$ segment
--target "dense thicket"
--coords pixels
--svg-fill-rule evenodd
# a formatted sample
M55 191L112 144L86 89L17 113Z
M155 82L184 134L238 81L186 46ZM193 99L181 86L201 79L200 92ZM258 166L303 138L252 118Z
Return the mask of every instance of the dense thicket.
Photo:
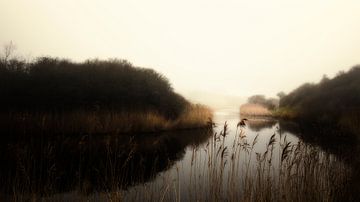
M45 57L29 62L17 59L7 60L1 60L0 65L0 107L1 111L8 110L69 110L82 108L89 109L100 109L104 108L114 110L133 110L137 111L148 110L159 112L169 118L176 118L183 110L189 104L183 97L174 92L169 82L165 77L151 69L141 68L132 66L129 62L122 60L109 60L105 61L95 60L91 60L80 63L75 63L67 60Z
M263 106L267 108L268 109L273 110L279 106L279 100L274 98L268 98L268 99L263 95L254 95L248 98L248 103L253 104L258 104Z
M280 107L290 109L295 111L298 117L308 121L315 121L327 123L338 123L342 118L350 115L354 117L360 116L360 66L356 66L347 72L340 72L337 76L332 79L325 77L317 84L312 84L308 83L304 84L287 95L280 100Z

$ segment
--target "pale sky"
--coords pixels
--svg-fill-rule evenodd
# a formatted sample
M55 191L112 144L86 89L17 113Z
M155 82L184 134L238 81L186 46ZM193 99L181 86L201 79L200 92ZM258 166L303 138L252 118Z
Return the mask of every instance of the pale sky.
M347 70L352 66L360 63L360 1L328 0L321 1L315 0L282 1L278 0L221 0L217 1L205 0L145 0L141 1L133 0L0 0L0 45L6 44L11 40L15 43L19 54L32 57L45 56L52 56L71 59L75 61L82 61L89 58L115 58L126 59L137 66L153 68L168 77L177 92L213 92L230 95L247 96L254 94L263 94L274 97L278 91L288 92L305 82L318 82L324 73L331 77L341 70Z

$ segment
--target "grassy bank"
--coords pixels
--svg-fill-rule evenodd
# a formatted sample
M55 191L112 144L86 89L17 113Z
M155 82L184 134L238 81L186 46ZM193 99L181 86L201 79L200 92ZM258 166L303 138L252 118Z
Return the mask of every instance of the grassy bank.
M284 119L295 120L298 116L298 115L297 111L291 108L287 107L276 108L272 110L269 109L262 105L258 104L251 104L247 103L240 106L240 115L243 117L259 117L257 118L266 117L271 117L275 118Z
M277 118L289 120L293 120L297 118L298 117L297 114L296 110L294 110L290 108L284 107L280 107L282 108L278 108L272 111L272 116Z
M6 135L17 134L86 134L151 132L205 127L212 116L211 110L204 106L192 104L183 97L175 92L167 78L151 69L137 67L124 60L89 60L79 63L63 59L43 57L30 62L18 59L6 60L0 60L0 131Z
M109 111L104 110L96 111L77 110L59 113L53 112L14 112L2 113L0 116L0 128L1 134L28 136L39 135L72 135L95 134L115 134L134 133L155 132L173 130L201 128L209 126L209 120L212 116L212 111L207 107L200 105L189 105L179 117L175 119L170 119L154 111L125 112Z
M338 131L343 131L338 133L328 133L329 136L336 136L340 135L342 139L345 133L348 138L354 138L360 140L360 113L355 110L344 113L339 116L341 117L337 117L330 121L326 120L327 121L316 119L319 117L303 117L299 111L288 107L281 107L271 112L274 118L281 119L287 121L294 121L300 124L304 129L309 127L314 128L324 128L328 130L330 129ZM335 138L337 137L332 137Z
M248 103L240 106L240 115L246 117L268 117L272 116L272 114L270 110L264 106L259 104L252 104Z

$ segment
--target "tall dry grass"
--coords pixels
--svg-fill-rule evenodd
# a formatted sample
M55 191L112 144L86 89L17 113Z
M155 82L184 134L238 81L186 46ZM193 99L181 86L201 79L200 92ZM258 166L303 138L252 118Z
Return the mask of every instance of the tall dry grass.
M84 110L64 112L51 112L47 113L43 112L11 112L0 114L0 130L2 130L2 134L16 135L17 134L27 135L38 134L52 135L53 134L73 135L92 134L102 134L106 133L115 134L141 132L155 132L173 130L207 127L209 121L212 117L212 111L207 107L200 105L191 105L176 119L168 119L158 113L152 111L138 112L122 112L101 110L99 111L88 111Z
M226 124L222 132L213 136L203 148L194 148L192 154L190 180L184 181L179 177L177 166L174 170L175 175L163 176L163 183L148 184L129 191L116 191L121 194L121 199L125 201L247 201L335 201L351 199L346 190L351 170L340 159L317 148L300 142L294 143L288 142L286 137L279 132L271 136L265 146L265 152L256 152L254 148L258 143L259 136L249 140L243 130L239 129L236 137L233 141L231 146L226 146L228 129Z
M240 114L244 116L271 116L272 114L270 110L263 106L259 104L252 104L248 103L240 106Z
M257 152L254 148L258 144L259 136L249 139L243 128L237 128L236 136L233 140L231 146L226 143L229 129L225 123L222 131L213 135L206 144L199 147L193 147L188 180L184 181L180 176L180 165L174 164L171 172L160 174L156 182L150 182L125 190L114 189L107 192L95 193L88 195L83 195L79 193L72 193L70 199L78 201L95 201L99 200L110 201L337 201L352 200L353 195L349 195L347 191L351 170L341 159L322 150L315 146L308 145L302 142L289 142L280 130L273 134L264 146L264 152ZM41 198L45 201L64 201L64 195Z
M172 123L171 127L181 129L186 129L199 128L210 125L211 124L211 120L213 116L213 113L211 109L203 105L197 104L190 106L186 108L185 112L177 119L173 122Z
M246 137L244 130L240 129L231 147L225 145L228 129L225 124L223 131L219 134L215 134L204 147L205 155L197 149L193 150L191 166L192 171L189 182L186 182L181 188L186 189L185 193L186 201L335 201L346 198L346 186L350 173L350 169L339 159L315 147L305 144L301 142L295 143L288 142L286 137L279 133L272 135L266 145L266 151L262 153L256 153L254 149L256 144L258 144L258 136L251 140ZM172 201L180 197L179 192L167 192L167 200ZM175 190L180 189L178 185L176 183L168 185ZM175 177L175 181L182 180ZM125 191L124 196L127 201L126 192ZM154 196L153 201L159 199ZM163 189L160 193L164 193Z

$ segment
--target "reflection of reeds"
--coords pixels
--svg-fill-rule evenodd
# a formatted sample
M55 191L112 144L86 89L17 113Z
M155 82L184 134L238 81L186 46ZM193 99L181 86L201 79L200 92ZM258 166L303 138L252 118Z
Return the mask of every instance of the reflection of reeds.
M344 187L347 182L350 170L341 161L335 157L322 151L315 147L303 144L302 142L294 143L288 142L285 136L275 134L271 136L266 146L266 151L261 153L255 152L254 148L257 143L258 136L249 141L241 129L237 136L233 141L232 147L228 147L224 143L227 137L226 132L226 125L220 135L216 133L202 149L193 149L191 163L191 172L190 181L185 183L185 187L189 187L185 192L189 201L332 201L346 198ZM162 194L162 199L175 200L178 196L168 192L165 198ZM129 200L135 192L132 192L123 199ZM154 194L150 201L156 201L158 196ZM141 189L136 191L136 194L141 194ZM175 180L180 180L175 177ZM205 155L201 154L203 151Z
M32 135L37 133L48 134L94 134L111 133L115 134L120 133L145 132L151 132L171 130L181 129L198 128L208 126L207 120L213 116L211 110L206 107L199 105L191 105L179 118L174 120L168 119L155 112L148 111L146 112L127 112L105 111L77 111L58 113L54 112L50 113L29 113L25 112L19 113L9 113L0 115L0 128L3 132L11 135L22 134Z
M220 134L216 134L201 148L194 148L192 151L190 181L185 183L183 186L188 187L184 192L188 201L335 201L341 199L347 199L345 187L347 182L350 171L340 160L333 156L314 147L301 142L295 143L289 142L285 136L278 133L271 136L266 146L265 152L259 153L254 151L255 145L258 144L258 136L249 141L242 129L238 131L231 147L225 145L224 142L227 137L227 125ZM157 191L163 195L153 194L151 199L141 198L144 200L157 201L160 196L162 200L175 200L179 197L178 193L164 192L161 188ZM131 200L133 196L141 195L143 188L127 192L122 192L125 200ZM178 176L167 176L176 181L180 180ZM168 184L163 187L176 186L173 184ZM172 189L178 189L178 186Z
M262 118L256 117L258 118L249 118L246 122L248 127L252 130L257 132L265 128L271 128L277 123L275 119L269 118Z
M123 179L110 176L119 176L116 164L116 158L110 158L106 160L109 172L113 172L106 181L110 181L114 186L103 192L91 195L74 194L74 200L95 200L99 197L105 200L118 201L178 201L182 200L191 201L335 201L347 198L346 193L347 179L350 174L350 170L340 159L317 148L300 142L294 143L288 141L286 136L277 131L271 136L266 144L264 152L257 152L254 147L259 144L258 140L259 136L249 139L242 127L238 130L231 144L225 144L229 137L226 123L221 133L215 133L203 146L194 146L192 152L189 180L185 182L180 179L178 164L173 171L161 174L157 183L148 182L143 185L134 187L128 190L120 190L116 188ZM109 150L108 157L113 156L112 152L121 152ZM133 152L129 152L130 159ZM57 197L50 197L51 201Z

